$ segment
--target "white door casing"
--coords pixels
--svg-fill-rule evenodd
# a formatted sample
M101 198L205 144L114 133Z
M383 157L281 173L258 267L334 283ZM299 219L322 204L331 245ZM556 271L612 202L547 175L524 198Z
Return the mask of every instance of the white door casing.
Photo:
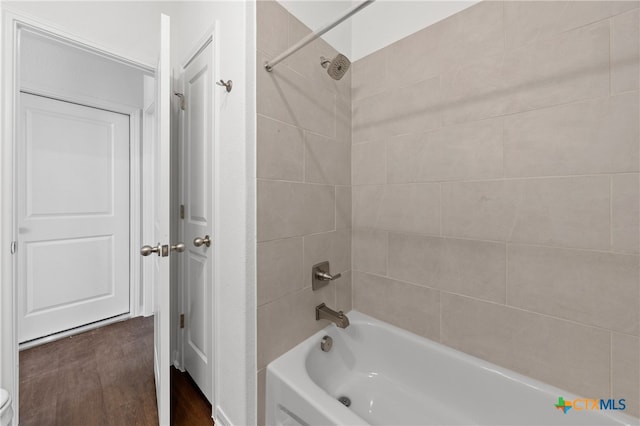
M181 240L186 242L186 251L181 260L181 274L183 310L185 321L183 333L184 367L210 402L212 401L213 335L212 316L212 295L215 273L213 256L215 243L213 232L214 193L213 170L214 164L213 125L214 121L213 96L214 84L213 47L210 40L207 46L198 53L186 66L181 77L185 100L185 110L183 111L182 162L180 169L180 193L181 202L184 206L184 217L181 221ZM196 239L204 240L208 235L210 243L195 245Z
M129 116L113 112L21 92L18 142L18 183L17 214L18 236L18 289L19 341L24 342L129 312Z
M170 66L170 18L162 13L160 20L160 52L157 71L157 94L156 99L157 129L154 150L152 181L144 183L145 189L153 191L153 227L154 239L145 243L153 246L169 246L170 228L170 199L169 195L170 183L170 99L171 95ZM159 424L168 426L170 422L170 333L169 325L170 313L170 262L168 257L162 256L162 249L159 247L160 253L152 254L145 260L153 263L152 274L155 280L154 297L154 366Z

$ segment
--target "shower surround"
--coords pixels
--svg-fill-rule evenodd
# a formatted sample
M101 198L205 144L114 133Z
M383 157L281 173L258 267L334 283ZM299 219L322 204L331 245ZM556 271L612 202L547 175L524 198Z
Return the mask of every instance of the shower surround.
M258 375L259 425L264 423L264 366L328 324L314 319L314 307L323 302L335 309L355 309L441 343L587 398L627 398L629 414L638 416L640 395L639 162L638 2L482 2L357 61L341 81L331 80L320 65L320 56L333 57L337 52L319 39L267 73L261 66L310 31L275 1L257 1L257 81ZM318 292L311 292L311 265L329 259L332 273L342 272L344 277Z
M593 398L627 398L628 414L640 415L639 302L639 133L638 2L482 2L355 62L352 68L353 308L462 351L580 395Z
M257 8L257 253L257 337L259 424L264 424L264 388L265 368L267 364L329 323L315 320L315 307L323 302L333 309L351 310L351 71L338 81L331 79L320 63L321 56L333 58L338 52L319 38L266 73L264 63L301 39L311 31L275 1L257 1ZM311 271L313 264L329 260L332 274L342 273L342 277L317 292L311 290Z

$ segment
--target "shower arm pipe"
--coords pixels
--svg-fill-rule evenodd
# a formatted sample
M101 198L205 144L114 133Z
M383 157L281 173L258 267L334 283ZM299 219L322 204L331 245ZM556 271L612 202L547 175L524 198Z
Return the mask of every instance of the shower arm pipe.
M290 47L285 51L270 61L267 61L264 65L265 69L270 73L276 65L297 51L321 36L355 14L375 1L376 0L366 0L349 9L337 19L325 25L306 36L294 45Z

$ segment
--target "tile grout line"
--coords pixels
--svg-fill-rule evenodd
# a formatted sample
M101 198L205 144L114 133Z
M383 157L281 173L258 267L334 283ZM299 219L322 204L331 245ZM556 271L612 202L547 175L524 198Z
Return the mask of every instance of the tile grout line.
M502 135L501 133L502 141L502 178L505 179L507 178L506 173L506 151L505 147L506 141L506 120L503 116L502 121Z
M508 295L509 283L508 277L509 263L509 258L508 254L509 250L509 242L506 242L505 245L505 306L509 306L509 299Z
M613 50L613 17L608 17L609 29L609 57L608 66L609 68L608 77L609 82L608 87L609 97L611 97L613 93L613 66L612 62Z
M338 192L337 185L334 185L334 232L338 230Z
M443 226L443 194L442 196L443 190L443 185L442 181L439 185L439 237L443 237L444 233Z
M613 224L613 198L614 194L613 187L613 176L610 176L609 187L609 244L609 249L612 250L614 249Z
M443 301L442 292L438 291L439 299L439 342L443 344Z
M613 332L611 332L610 335L610 352L609 373L609 392L611 397L613 398L614 381L613 380L613 359L614 355L613 344Z
M406 185L434 185L443 183L450 184L466 184L481 183L521 181L555 180L566 179L591 178L614 176L621 175L631 175L639 173L640 170L632 170L630 171L608 171L597 173L583 173L577 174L555 175L521 176L489 177L485 177L449 179L444 178L431 180L419 181L391 182L386 184L395 186ZM351 186L358 187L382 186L382 184L370 183L365 184L357 184Z
M347 141L343 141L331 136L317 132L302 126L281 120L277 118L267 115L263 113L256 113L256 116L285 126L294 128L313 135L327 139L331 143L346 145L350 145ZM365 142L359 142L362 143L367 143Z
M389 276L389 257L390 249L389 251L390 245L390 233L387 231L383 231L385 234L386 245L385 246L385 276Z
M511 305L508 306L496 301L477 297L457 292L445 290L431 286L412 282L397 278L382 275L378 273L358 270L360 273L394 281L414 287L422 288L472 300L481 303L488 304L505 309L521 312L530 315L538 316L573 325L600 331L607 333L614 333L635 338L637 339L639 336L635 334L618 330L611 329L601 326L582 322L572 319L565 318L545 313L534 311L517 306Z
M623 91L610 93L608 91L606 95L594 95L590 97L565 101L553 104L545 105L535 108L512 112L508 112L475 119L463 120L444 123L437 127L416 132L399 133L387 136L392 139L397 137L417 134L430 133L442 129L446 129L461 126L470 125L492 120L503 119L515 116L527 114L558 108L571 106L586 103L598 101L605 101L611 97L630 93L638 91L637 87ZM351 140L354 145L366 143L376 141L374 140L361 140L355 141ZM268 116L263 113L258 114L277 121L280 120ZM283 123L292 126L290 123L284 122Z
M630 256L638 256L637 252L630 251L592 248L586 248L573 246L553 245L534 242L527 242L503 240L495 240L446 234L442 236L435 234L424 233L401 230L383 228L379 228L371 226L360 226L352 229L358 230L377 231L381 231L419 238L432 239L448 239L481 243L494 244L503 244L507 243L511 245L531 247L538 247L554 250L564 250L615 255ZM276 239L291 238L296 236L276 238Z

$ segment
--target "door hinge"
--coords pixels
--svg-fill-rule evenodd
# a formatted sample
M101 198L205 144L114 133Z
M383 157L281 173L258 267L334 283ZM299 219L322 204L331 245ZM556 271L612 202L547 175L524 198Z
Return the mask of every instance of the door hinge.
M17 241L12 241L11 244L10 250L11 254L15 254L17 251Z
M184 204L181 204L180 207L180 212L179 210L180 216L180 218L183 219L185 218L185 208Z
M184 314L180 314L180 327L181 329L184 328L185 321L185 317Z
M180 106L181 110L185 110L185 98L184 94L176 92L173 94L178 97L180 101Z

